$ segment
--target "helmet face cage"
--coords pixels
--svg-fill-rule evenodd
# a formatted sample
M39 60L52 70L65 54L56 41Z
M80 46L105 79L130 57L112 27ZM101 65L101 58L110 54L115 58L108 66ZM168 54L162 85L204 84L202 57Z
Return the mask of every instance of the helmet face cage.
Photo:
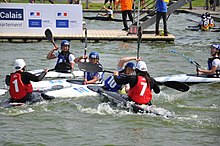
M89 59L99 59L99 55L98 52L91 52L89 55Z

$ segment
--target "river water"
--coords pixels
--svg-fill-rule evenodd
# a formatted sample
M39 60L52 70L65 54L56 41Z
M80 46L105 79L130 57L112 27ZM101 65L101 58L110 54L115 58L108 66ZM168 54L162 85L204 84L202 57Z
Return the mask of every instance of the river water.
M192 145L190 146L211 145L216 146L220 145L220 108L219 93L220 84L199 84L191 86L189 92L180 92L167 87L161 86L161 93L153 96L153 103L165 114L173 115L169 118L147 114L133 114L129 112L112 108L107 104L100 103L99 97L69 98L58 98L49 102L43 102L38 104L6 109L0 108L1 121L0 124L0 145L54 145L131 145L144 146L148 145L157 146L166 145L175 146ZM195 73L195 66L182 56L177 54L171 53L170 50L176 50L185 54L202 65L206 67L206 60L210 55L209 48L210 44L220 42L220 32L206 32L188 31L184 28L189 25L196 25L192 22L186 20L189 18L199 21L199 17L188 14L180 14L178 15L171 15L168 22L168 31L172 34L176 36L175 43L155 42L142 42L140 48L140 56L142 60L147 62L149 73L154 77L183 73ZM32 70L42 68L53 68L55 60L46 60L46 55L52 48L52 44L46 41L41 42L27 43L9 43L5 42L0 45L1 67L0 74L1 88L4 87L4 79L5 75L13 71L13 61L17 58L24 58L28 66L28 70ZM109 41L96 43L92 42L88 43L88 52L94 51L98 51L101 57L100 61L106 70L114 70L119 58L126 56L136 56L137 48L137 42L110 42ZM122 23L93 21L86 21L88 29L123 29ZM83 55L85 44L78 41L71 41L71 50L76 56ZM7 94L0 97L2 100L10 96ZM87 15L91 16L96 14L88 13ZM119 18L121 14L116 14ZM59 44L60 40L55 42ZM155 28L152 25L151 29Z

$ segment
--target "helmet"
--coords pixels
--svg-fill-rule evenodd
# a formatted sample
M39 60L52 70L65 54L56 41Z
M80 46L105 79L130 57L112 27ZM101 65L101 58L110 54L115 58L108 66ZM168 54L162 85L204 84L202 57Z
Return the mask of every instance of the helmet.
M205 14L207 18L212 16L211 15L209 12L208 12L205 13Z
M99 59L99 53L97 52L91 52L89 55L89 60L90 58Z
M202 19L206 19L206 14L202 14L201 17Z
M20 70L26 66L26 64L24 60L22 59L16 59L14 62L14 66L16 70L16 71Z
M70 45L69 41L65 40L64 39L61 43L61 47L65 45L70 46Z
M128 62L125 66L125 70L128 66L129 67L133 69L135 69L135 64L133 62Z
M141 61L139 61L136 65L136 69L137 69L141 71L147 71L147 66L145 62Z
M220 50L220 44L213 44L209 47L212 48L214 48Z
M112 7L110 6L108 6L108 9L112 9Z

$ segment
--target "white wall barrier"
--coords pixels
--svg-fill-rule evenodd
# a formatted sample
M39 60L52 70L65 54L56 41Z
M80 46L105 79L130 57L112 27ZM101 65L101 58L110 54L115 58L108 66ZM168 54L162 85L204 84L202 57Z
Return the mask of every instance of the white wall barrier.
M48 28L52 30L53 34L58 35L66 35L81 34L83 33L82 26L82 19L83 17L82 12L82 8L81 4L70 4L72 5L66 4L26 4L4 3L0 3L0 33L15 34L19 35L20 34L40 35L44 35L45 30Z

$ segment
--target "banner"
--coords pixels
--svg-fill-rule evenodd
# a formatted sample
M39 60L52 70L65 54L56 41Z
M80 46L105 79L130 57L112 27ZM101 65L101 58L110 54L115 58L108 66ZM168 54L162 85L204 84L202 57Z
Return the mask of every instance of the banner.
M82 19L83 17L82 12L82 8L81 4L29 4L25 4L5 3L0 3L0 32L8 35L12 34L17 35L44 35L45 30L49 27L55 36L56 34L63 35L68 35L81 34L83 33L82 26Z

